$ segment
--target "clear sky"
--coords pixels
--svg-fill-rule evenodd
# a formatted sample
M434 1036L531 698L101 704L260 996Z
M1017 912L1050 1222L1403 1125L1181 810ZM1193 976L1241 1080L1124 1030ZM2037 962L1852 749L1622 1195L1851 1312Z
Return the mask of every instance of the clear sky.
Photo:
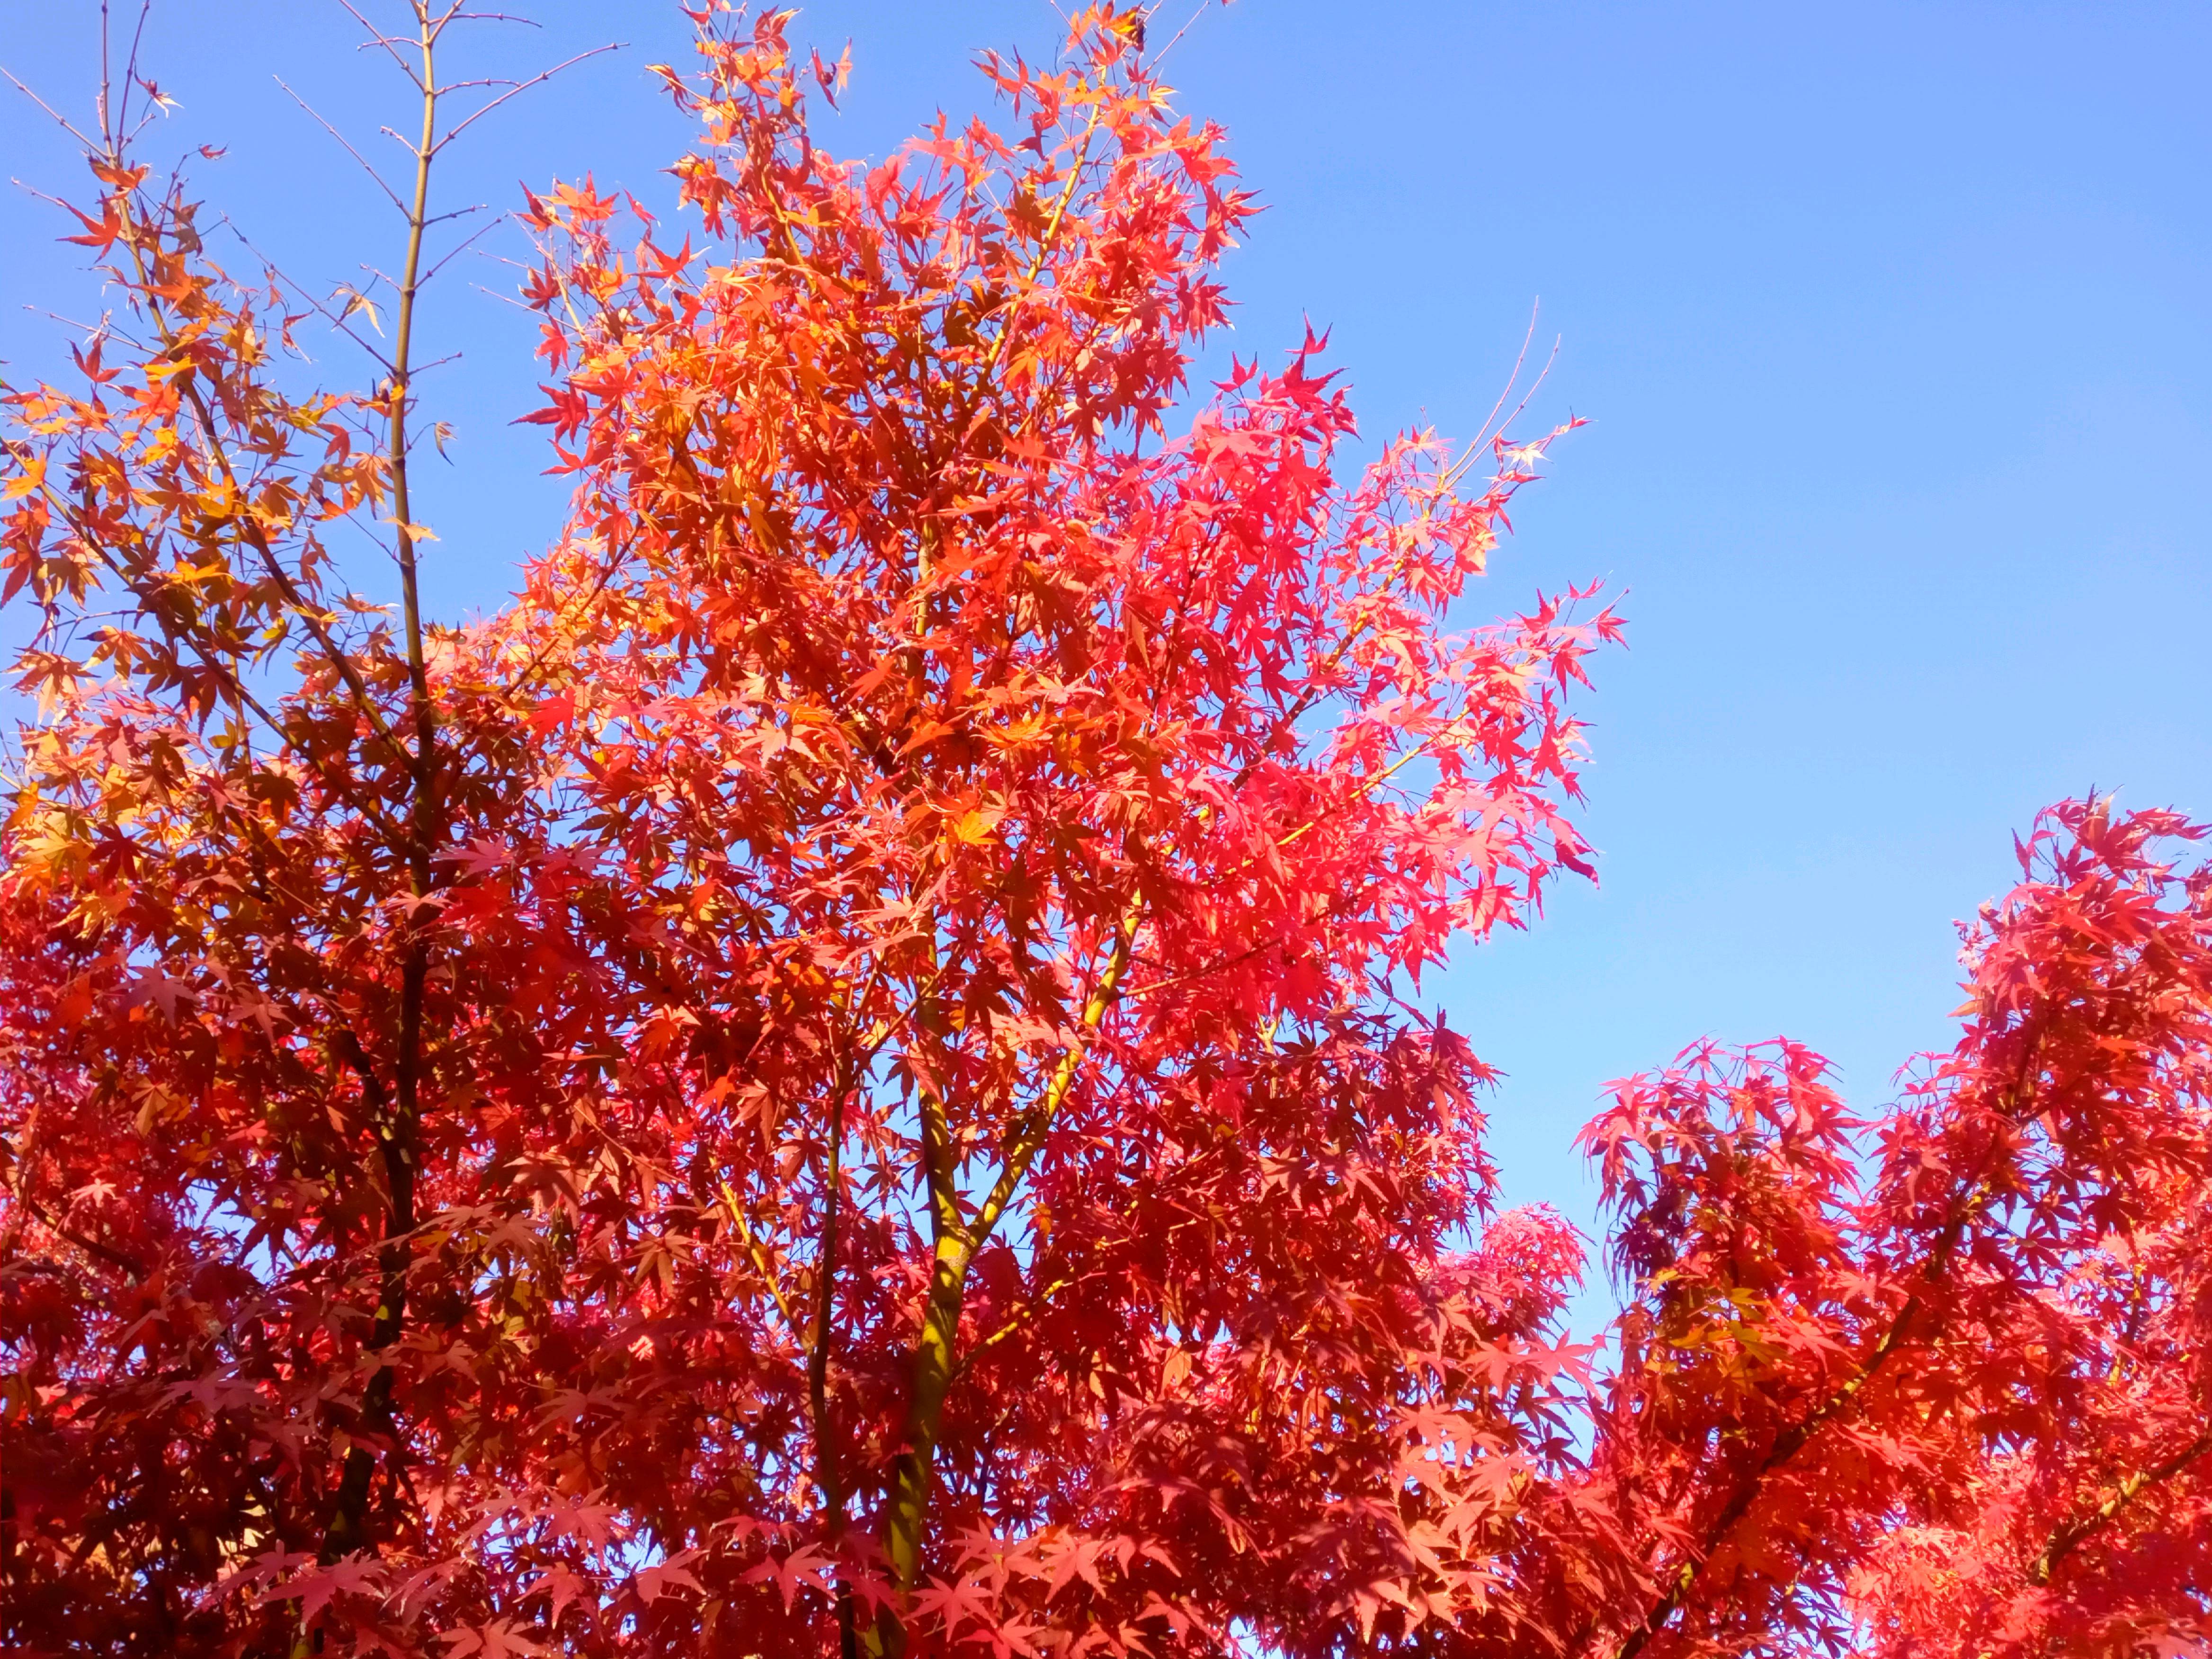
M1229 267L1242 355L1295 344L1304 316L1329 329L1370 435L1415 420L1465 436L1492 404L1538 299L1541 340L1562 344L1525 431L1572 410L1590 418L1522 501L1482 599L1501 611L1568 580L1604 576L1632 621L1632 649L1596 662L1588 825L1603 854L1600 889L1565 893L1536 931L1472 951L1427 992L1509 1076L1493 1106L1508 1198L1548 1198L1586 1218L1591 1194L1568 1142L1609 1078L1662 1063L1686 1040L1795 1035L1835 1057L1854 1101L1875 1108L1911 1052L1945 1042L1960 918L2008 882L2011 837L2044 803L2092 787L2212 816L2212 24L2203 4L1498 4L1241 0L1203 9L1169 62L1184 108L1218 119L1267 210ZM207 196L302 282L323 289L398 252L375 190L271 79L278 74L374 154L397 159L375 127L406 116L396 79L351 48L352 24L325 0L159 0L148 37L153 73L182 105L154 149L228 143L228 158L196 168ZM684 52L685 26L663 0L516 0L546 26L480 39L483 69L535 68L606 38L629 41L486 122L441 183L447 204L516 204L518 185L585 171L662 204L684 130L644 71ZM448 612L495 605L514 560L546 540L562 503L532 429L507 424L534 403L528 319L497 301L513 270L472 255L455 262L430 310L431 354L461 349L429 394L457 430L454 471L429 474L435 598ZM836 0L806 9L794 34L854 55L847 114L818 130L846 153L880 155L939 106L964 113L985 92L966 61L987 45L1049 56L1060 29L1047 0ZM87 317L99 306L52 210L16 191L0 199L0 356L16 380L51 365L64 334L42 310ZM96 0L0 0L0 63L76 112L96 76ZM24 183L78 192L83 176L58 131L12 90L0 106L0 162ZM1157 46L1192 8L1177 0L1153 21ZM358 368L324 342L334 375Z

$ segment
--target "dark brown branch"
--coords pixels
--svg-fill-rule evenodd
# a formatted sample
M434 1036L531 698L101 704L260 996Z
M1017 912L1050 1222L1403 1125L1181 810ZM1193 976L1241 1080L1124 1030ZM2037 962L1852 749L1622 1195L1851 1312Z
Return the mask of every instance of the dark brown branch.
M387 1219L379 1249L379 1301L369 1340L370 1351L384 1357L397 1345L404 1330L410 1238L415 1229L415 1116L404 1100L397 1114L391 1109L391 1097L356 1036L341 1025L331 1033L331 1045L360 1077L364 1096L375 1114L376 1133L388 1194ZM374 1452L357 1441L349 1449L319 1557L325 1565L368 1547L367 1523L368 1495L378 1460ZM396 1465L398 1425L392 1401L396 1374L391 1359L380 1357L363 1392L360 1420L374 1435L392 1443Z
M2212 1449L2212 1430L2205 1431L2169 1458L2123 1479L2097 1507L2059 1527L2028 1571L2028 1581L2038 1587L2046 1584L2057 1567L2081 1546L2111 1522L2145 1492L2174 1477L2197 1459Z
M149 1276L149 1271L128 1254L82 1235L55 1217L27 1192L19 1188L15 1196L30 1214L56 1237L125 1273L135 1283L143 1283Z

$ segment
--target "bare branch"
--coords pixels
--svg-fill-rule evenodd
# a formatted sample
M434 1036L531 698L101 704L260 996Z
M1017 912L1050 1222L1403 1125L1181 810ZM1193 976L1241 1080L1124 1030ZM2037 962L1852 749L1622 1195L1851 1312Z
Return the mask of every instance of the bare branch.
M279 76L271 77L297 104L339 143L372 179L392 203L404 215L406 211L405 204L376 170L338 130L310 105Z
M398 47L398 37L387 35L369 21L351 0L338 0L338 3L360 24L368 39L361 43L362 47L380 46L394 60L418 90L422 90L422 82L415 70Z
M48 319L82 331L89 340L94 337L110 337L121 340L134 349L149 355L149 349L138 337L113 321L112 316L106 316L96 325L52 310L40 312L34 307L26 304L23 310L44 316Z
M234 224L226 220L223 226L257 258L261 260L270 276L284 279L292 292L301 296L318 313L379 363L389 374L392 366L384 354L356 331L346 320L348 313L332 311L325 301L318 301L308 289L293 281L282 269L258 249Z
M1531 316L1512 373L1480 429L1478 436L1469 443L1470 451L1480 448L1492 430L1500 411L1517 385L1533 339L1540 313L1540 298L1532 301Z
M96 100L96 109L103 141L112 150L109 103L109 96L112 83L111 63L110 10L108 0L100 0L100 70L99 90Z
M1152 55L1152 66L1156 72L1206 9L1206 0L1199 0L1198 5L1173 36ZM1158 4L1147 9L1147 16L1156 14L1160 8Z
M101 143L88 137L71 122L36 94L32 88L4 67L0 67L0 73L41 110L58 124L90 152L99 152L103 147Z
M470 285L487 297L509 306L529 315L537 315L532 307L508 295L498 293L480 283L473 283Z
M163 112L157 100L140 118L138 122L129 132L123 135L118 148L119 153L127 153L141 136ZM179 168L172 172L173 183L181 175L181 162ZM142 85L150 86L151 82L141 82Z
M115 117L115 129L118 134L128 125L127 112L132 85L138 81L137 68L144 30L153 0L143 0L125 64L124 85Z
M628 43L611 42L580 52L525 82L519 83L473 112L449 131L431 147L433 155L444 149L476 121L520 94L544 82L575 64L592 57L623 49Z
M420 279L418 286L426 285L450 262L501 225L507 222L508 216L503 214L477 228L445 255L439 258Z

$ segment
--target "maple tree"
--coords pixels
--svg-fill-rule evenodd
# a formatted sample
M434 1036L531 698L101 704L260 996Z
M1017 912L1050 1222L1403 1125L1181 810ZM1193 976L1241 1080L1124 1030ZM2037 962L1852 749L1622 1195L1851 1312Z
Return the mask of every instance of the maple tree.
M806 124L843 69L791 53L786 17L701 4L696 72L662 71L702 135L676 169L689 234L584 182L532 195L551 445L576 490L564 531L498 615L464 627L424 617L408 462L422 422L409 353L435 159L458 126L434 70L453 10L419 4L399 49L422 98L394 336L368 394L293 394L283 349L313 306L276 280L234 283L202 247L190 197L133 160L125 95L88 142L100 192L80 231L131 304L58 385L6 389L5 592L36 617L0 896L6 1638L26 1652L1125 1653L2008 1654L2197 1650L2212 1620L2212 1279L2206 1273L2212 876L2174 860L2202 831L2174 815L2062 805L2021 849L2021 881L1969 930L1962 1036L1875 1119L1852 1118L1807 1049L1700 1048L1620 1090L1592 1126L1624 1310L1602 1345L1565 1328L1582 1241L1543 1207L1498 1213L1478 1100L1491 1075L1459 1034L1401 1000L1453 945L1525 923L1559 873L1587 875L1568 692L1619 624L1584 592L1468 630L1453 618L1546 445L1403 436L1355 463L1352 411L1310 337L1278 373L1238 364L1194 415L1185 376L1225 303L1214 268L1251 211L1211 127L1174 112L1136 12L1084 13L1056 69L986 57L1002 119L943 123L874 166L826 156ZM397 575L389 608L354 592L331 541L344 523L382 536Z

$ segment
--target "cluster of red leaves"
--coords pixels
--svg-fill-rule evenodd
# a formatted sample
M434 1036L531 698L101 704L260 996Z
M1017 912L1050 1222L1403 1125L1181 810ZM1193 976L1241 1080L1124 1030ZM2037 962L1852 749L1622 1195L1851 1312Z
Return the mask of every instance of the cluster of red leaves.
M1867 1631L1900 1654L2185 1644L2206 1584L2205 1065L2212 890L2154 861L2179 821L2069 809L1976 941L1968 1034L1864 1148L1808 1053L1696 1054L1594 1124L1629 1304L1609 1367L1560 1328L1581 1242L1546 1211L1492 1215L1473 1054L1393 994L1455 941L1522 922L1559 869L1583 871L1565 690L1616 623L1559 602L1468 632L1449 617L1542 449L1494 444L1482 490L1424 435L1344 476L1352 415L1309 341L1280 374L1243 368L1170 439L1190 353L1223 313L1212 266L1249 210L1209 129L1173 115L1127 16L1086 13L1058 70L988 60L1010 122L937 130L873 167L817 150L782 19L701 9L699 73L667 78L704 133L677 172L707 252L584 185L534 198L554 444L579 488L568 530L501 617L429 638L434 737L375 608L329 587L325 526L383 501L386 471L346 402L277 392L262 312L203 260L182 199L110 164L88 230L155 338L76 392L9 392L6 581L41 609L24 677L48 702L27 738L0 876L1 1296L9 1637L32 1652L363 1652L1213 1654L1249 1638L1293 1654L1834 1648Z
M1846 1117L1816 1056L1786 1042L1728 1057L1699 1048L1663 1077L1633 1081L1585 1132L1616 1213L1613 1263L1635 1295L1619 1324L1620 1362L1600 1407L1585 1497L1600 1497L1629 1539L1636 1620L1599 1613L1621 1652L1729 1653L1779 1646L1904 1655L2200 1652L2212 1620L2212 1274L2206 1251L2212 1176L2212 870L2176 873L2161 846L2205 832L2172 814L2077 803L2053 810L2020 854L2022 882L1967 933L1966 1029L1952 1054L1931 1058L1896 1109L1870 1124Z

